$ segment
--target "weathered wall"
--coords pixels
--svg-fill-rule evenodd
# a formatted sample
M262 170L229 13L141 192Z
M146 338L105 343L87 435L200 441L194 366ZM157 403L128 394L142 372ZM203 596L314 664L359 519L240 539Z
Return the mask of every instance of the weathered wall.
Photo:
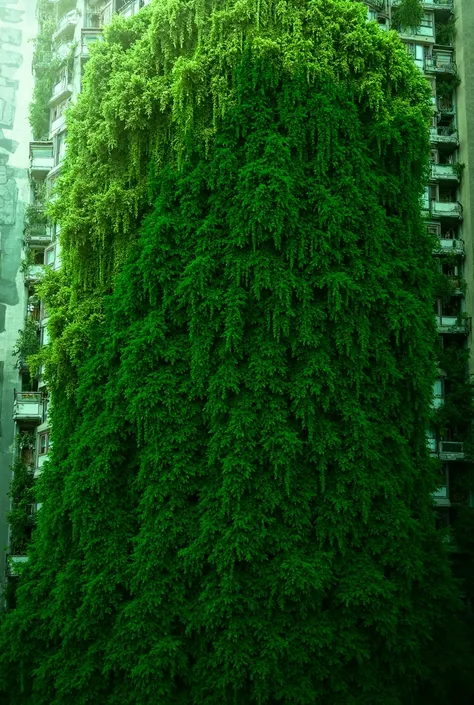
M14 435L12 418L13 390L19 387L19 377L14 365L12 350L25 316L25 289L22 276L19 270L23 237L24 206L29 202L29 184L28 177L30 129L28 119L28 108L33 88L33 78L31 70L33 47L31 40L37 33L36 11L36 0L0 0L0 581L4 579L5 550L8 540L8 527L6 521L6 513L9 507L10 468Z
M466 310L474 319L474 239L472 234L473 230L474 182L474 4L473 0L455 0L456 32L456 61L461 80L457 93L457 105L460 145L459 162L466 164L463 176L460 196L460 200L463 206L464 219L462 229L462 236L465 242L466 251L465 268L465 275L468 285L466 297ZM469 344L471 351L471 372L474 372L474 359L471 333Z

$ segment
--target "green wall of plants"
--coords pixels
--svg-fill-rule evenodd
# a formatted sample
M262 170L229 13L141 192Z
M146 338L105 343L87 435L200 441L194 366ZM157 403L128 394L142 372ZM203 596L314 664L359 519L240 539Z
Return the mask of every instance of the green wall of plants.
M429 458L425 440L435 371L436 332L431 309L436 275L431 256L434 244L421 219L419 204L428 167L430 91L396 36L365 22L366 8L349 0L226 0L158 0L129 21L116 17L88 61L83 92L68 117L68 153L51 216L60 220L64 265L60 273L49 272L39 288L50 310L52 340L44 356L52 397L53 447L36 491L43 505L13 608L0 625L0 690L10 705L291 703L345 705L446 704L456 682L460 705L469 690L472 667L445 544L436 530L431 495L439 483L438 467Z

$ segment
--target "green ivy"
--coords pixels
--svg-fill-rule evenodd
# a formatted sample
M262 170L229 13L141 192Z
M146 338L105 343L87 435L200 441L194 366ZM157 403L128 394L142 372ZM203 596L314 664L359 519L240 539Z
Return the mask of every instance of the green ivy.
M29 110L29 118L34 140L48 140L50 111L48 104L51 98L53 86L58 77L58 70L64 63L54 52L52 37L56 27L56 15L54 5L48 0L38 0L38 12L40 20L39 26L40 30L35 40L35 47L33 56L32 67L36 77L33 93L33 98Z
M6 517L10 528L10 553L14 555L20 555L25 554L30 539L33 522L31 514L31 506L34 500L32 490L34 481L33 474L30 468L19 457L14 463L11 469L13 474L10 490L11 508Z
M449 46L453 46L456 34L456 28L455 24L457 18L453 17L443 23L436 22L435 32L436 44L441 45Z
M25 366L28 357L37 353L40 347L39 330L39 325L37 321L29 317L25 319L24 329L20 331L12 353L17 359L15 366L18 370Z
M115 18L88 61L82 93L68 115L68 149L58 199L49 211L60 223L64 268L41 282L50 314L52 339L47 355L54 404L51 413L54 447L37 489L43 504L14 608L0 625L0 688L13 705L221 704L446 705L454 687L468 687L472 664L458 612L460 604L442 538L436 530L431 496L440 481L425 445L435 368L433 245L418 210L428 168L430 90L397 37L366 22L366 8L349 0L156 0L132 19Z
M401 30L407 29L412 30L418 28L420 25L424 12L422 0L401 0L398 6L395 7L393 13L393 20L395 27Z

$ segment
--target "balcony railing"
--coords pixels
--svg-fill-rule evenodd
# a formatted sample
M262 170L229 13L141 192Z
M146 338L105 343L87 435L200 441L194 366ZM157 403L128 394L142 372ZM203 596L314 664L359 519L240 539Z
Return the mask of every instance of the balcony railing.
M51 108L58 105L66 100L71 96L73 91L73 87L69 76L66 73L53 87L52 96L49 102L49 107Z
M57 24L56 29L53 35L53 41L57 41L62 38L68 31L73 30L76 24L77 20L77 14L75 9L71 10L61 17Z
M465 456L464 449L464 445L462 442L444 441L439 442L439 456L441 460L463 460Z
M453 59L453 54L448 52L444 53L436 52L430 57L425 57L425 71L431 73L431 72L438 73L455 73L456 69L455 63Z
M429 10L453 10L453 0L423 0L422 4L424 9ZM401 0L392 0L392 7L394 8L401 4Z
M471 318L464 318L460 316L437 316L437 328L439 333L446 334L459 334L468 335L471 328Z
M459 145L458 131L450 127L440 127L436 127L430 128L430 138L431 142L436 143L450 143L455 145Z
M17 392L15 389L14 394L13 417L14 421L35 421L40 423L42 419L42 394L39 392Z
M444 202L433 200L432 199L430 211L432 216L454 218L461 220L463 216L463 210L462 205L458 202Z
M464 255L465 251L464 245L464 241L461 239L452 238L450 239L441 237L439 240L439 248L435 250L435 253L442 254L449 254Z
M446 10L453 11L453 0L423 0L423 5L424 9L429 10Z
M45 270L44 264L31 264L28 268L25 274L25 281L32 283L37 282L41 280L44 274Z
M433 180L454 181L459 181L459 173L455 166L451 164L431 164L431 177Z
M54 164L53 151L53 146L52 142L32 142L30 145L30 176L34 179L44 179L47 174Z
M117 8L118 13L125 17L129 17L138 13L140 9L149 4L150 0L129 0Z
M51 122L51 133L55 133L61 131L66 128L65 127L65 114L63 113L56 118L56 119Z

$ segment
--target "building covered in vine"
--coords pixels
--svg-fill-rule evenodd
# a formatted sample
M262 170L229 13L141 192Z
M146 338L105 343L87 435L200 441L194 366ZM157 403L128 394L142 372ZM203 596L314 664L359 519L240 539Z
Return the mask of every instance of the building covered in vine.
M8 705L186 704L470 705L473 701L474 579L473 394L470 351L473 298L471 212L474 87L470 75L474 11L465 0L155 0L151 1L38 0L33 63L35 82L30 109L30 193L24 217L23 283L25 323L12 350L19 381L10 401L13 442L4 612L0 617L0 694Z

